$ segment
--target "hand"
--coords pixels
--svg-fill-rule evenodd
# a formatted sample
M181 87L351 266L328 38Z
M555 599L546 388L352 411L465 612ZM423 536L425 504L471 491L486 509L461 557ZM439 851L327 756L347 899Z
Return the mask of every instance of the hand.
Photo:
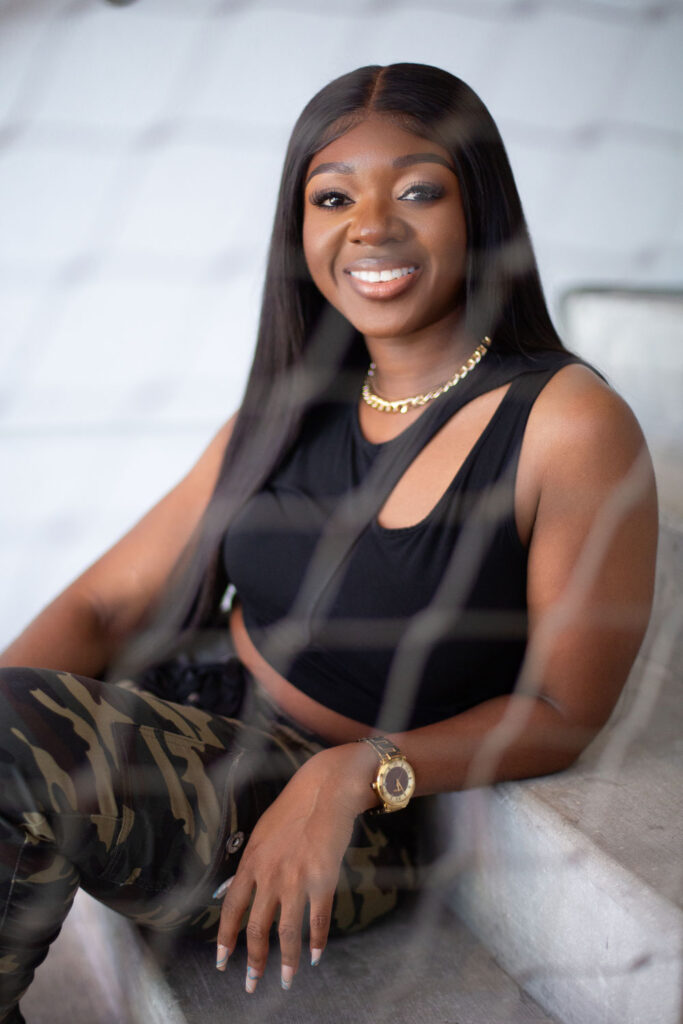
M279 906L280 912L278 930L281 953L281 984L288 990L299 965L303 919L306 903L310 903L310 934L311 964L317 965L327 942L334 896L342 859L350 841L357 814L374 805L374 796L370 784L376 757L367 744L347 744L322 751L307 761L295 774L277 798L259 820L244 851L238 870L224 898L218 937L217 966L224 971L235 945L242 920L253 897L246 930L248 957L246 989L252 993L266 966L270 929Z

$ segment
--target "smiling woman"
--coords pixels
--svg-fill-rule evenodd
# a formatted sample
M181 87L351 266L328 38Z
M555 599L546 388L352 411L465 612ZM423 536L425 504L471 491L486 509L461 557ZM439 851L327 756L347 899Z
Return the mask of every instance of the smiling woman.
M217 938L216 967L224 971L246 920L247 991L253 992L266 967L272 926L277 919L282 987L291 988L307 924L311 963L318 966L330 932L358 929L392 908L420 879L418 814L425 795L566 769L606 721L619 695L650 616L656 539L656 506L650 464L640 431L629 409L595 373L564 349L548 315L512 172L496 126L481 100L460 80L437 68L402 64L359 69L329 84L309 102L294 129L287 153L273 231L256 352L244 400L187 476L126 536L38 616L2 656L1 689L0 830L0 1021L22 1021L17 1002L58 930L78 884L130 917L169 930L194 927ZM195 655L210 634L221 655L205 665Z

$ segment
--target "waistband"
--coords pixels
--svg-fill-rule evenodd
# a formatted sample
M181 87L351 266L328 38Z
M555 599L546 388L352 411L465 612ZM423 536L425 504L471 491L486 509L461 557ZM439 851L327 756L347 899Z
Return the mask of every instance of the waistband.
M193 706L222 717L238 719L265 729L282 728L295 735L303 742L319 748L328 747L329 743L316 733L304 727L280 708L258 680L242 663L235 652L230 636L228 632L220 640L220 651L203 649L201 643L195 643L191 650L181 652L165 662L150 666L136 678L136 685L163 699L188 706Z

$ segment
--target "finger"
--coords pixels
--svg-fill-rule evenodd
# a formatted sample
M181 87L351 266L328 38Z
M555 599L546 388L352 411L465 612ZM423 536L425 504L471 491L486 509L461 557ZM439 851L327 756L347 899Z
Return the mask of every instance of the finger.
M258 891L250 914L246 930L247 944L247 962L246 991L250 994L254 992L258 981L263 974L267 960L269 948L269 935L277 904L270 902L266 903L258 898Z
M316 967L319 963L328 940L333 902L333 893L326 897L315 897L311 898L310 921L310 943L311 965Z
M234 880L235 876L233 875L228 878L216 889L212 895L212 899L219 899L223 897Z
M290 989L299 964L301 949L301 942L303 918L306 899L298 895L291 900L283 900L278 927L278 932L281 954L281 986L285 991Z
M222 971L226 969L229 958L235 947L243 917L249 905L253 883L247 876L238 874L234 876L216 890L216 898L220 898L219 894L221 889L225 889L217 938L216 963L217 968Z
M218 941L216 955L216 968L221 971L225 971L231 951L231 949ZM235 876L231 876L222 883L214 892L212 898L219 899L223 897L234 880Z

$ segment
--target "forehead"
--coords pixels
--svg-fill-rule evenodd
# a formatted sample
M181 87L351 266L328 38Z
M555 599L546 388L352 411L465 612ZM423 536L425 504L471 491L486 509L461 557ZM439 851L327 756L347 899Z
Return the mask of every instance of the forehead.
M371 115L319 150L312 158L307 169L307 177L315 170L328 163L346 164L355 170L377 163L390 164L401 157L419 154L430 154L439 158L452 169L452 160L448 151L437 143L419 135L386 116Z

